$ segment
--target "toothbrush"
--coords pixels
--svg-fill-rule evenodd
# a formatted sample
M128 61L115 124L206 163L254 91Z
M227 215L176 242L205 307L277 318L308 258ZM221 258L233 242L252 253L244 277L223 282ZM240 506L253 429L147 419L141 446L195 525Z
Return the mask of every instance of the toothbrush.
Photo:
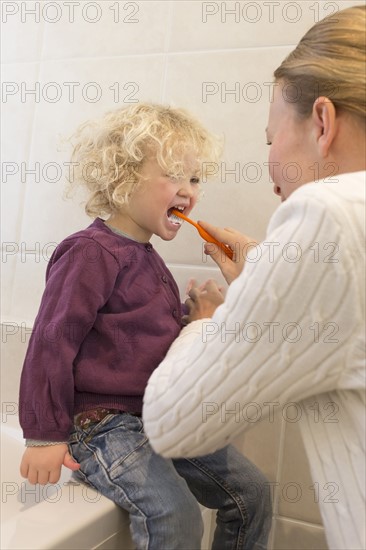
M234 258L233 257L233 251L230 247L219 241L212 236L206 231L197 223L186 216L183 213L176 209L173 209L172 212L175 215L191 224L197 229L201 237L207 242L213 243L219 246L230 259Z

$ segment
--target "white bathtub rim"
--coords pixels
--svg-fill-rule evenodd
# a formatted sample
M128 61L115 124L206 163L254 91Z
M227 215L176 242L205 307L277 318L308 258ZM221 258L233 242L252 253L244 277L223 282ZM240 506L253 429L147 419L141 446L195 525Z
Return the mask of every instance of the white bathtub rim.
M54 486L33 486L20 477L19 464L24 448L24 442L21 431L12 425L6 425L1 428L2 476L1 529L1 550L36 550L71 549L76 550L93 547L115 533L128 523L128 515L112 502L89 487L70 480L70 471L64 468L59 482ZM12 452L11 461L6 454Z

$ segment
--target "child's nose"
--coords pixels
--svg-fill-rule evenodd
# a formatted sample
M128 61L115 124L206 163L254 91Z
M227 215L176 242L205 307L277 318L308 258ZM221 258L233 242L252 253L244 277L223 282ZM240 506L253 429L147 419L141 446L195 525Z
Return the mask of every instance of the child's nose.
M193 185L190 181L189 179L185 179L180 182L180 188L178 192L178 195L183 196L193 197L196 193L197 189L197 185Z

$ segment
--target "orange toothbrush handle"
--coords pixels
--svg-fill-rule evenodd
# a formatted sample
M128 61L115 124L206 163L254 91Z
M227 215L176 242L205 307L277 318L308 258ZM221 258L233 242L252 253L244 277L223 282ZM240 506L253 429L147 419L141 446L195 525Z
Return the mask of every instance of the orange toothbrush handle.
M171 211L178 217L186 221L195 227L198 231L201 237L207 242L213 243L220 247L220 248L231 260L233 257L233 250L228 246L221 242L216 239L206 231L197 223L186 216L178 210L174 209Z
M212 236L206 231L198 224L196 225L197 229L202 238L206 241L215 244L220 247L220 248L231 260L233 257L233 251L230 247L219 241Z

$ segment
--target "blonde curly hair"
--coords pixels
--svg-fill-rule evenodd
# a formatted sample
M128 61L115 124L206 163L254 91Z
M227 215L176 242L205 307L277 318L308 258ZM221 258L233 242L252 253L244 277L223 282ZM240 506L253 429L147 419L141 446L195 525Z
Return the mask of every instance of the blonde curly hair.
M145 159L154 155L162 168L172 177L180 177L184 175L184 160L186 155L193 152L201 172L205 162L217 160L221 149L218 139L208 132L198 121L185 111L156 104L140 103L109 112L100 120L89 121L81 125L72 137L75 142L71 158L74 167L73 178L69 183L69 191L80 185L85 186L90 195L85 207L87 215L94 217L109 215L127 203L130 196L142 182L140 172Z

